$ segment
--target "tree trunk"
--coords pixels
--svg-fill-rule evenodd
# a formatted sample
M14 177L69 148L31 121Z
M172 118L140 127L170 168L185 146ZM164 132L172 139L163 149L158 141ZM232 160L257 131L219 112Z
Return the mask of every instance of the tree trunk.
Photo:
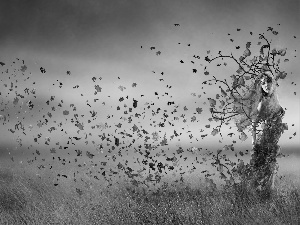
M283 122L282 124L282 119L285 113L282 108L270 118L265 121L262 126L263 128L261 135L258 135L255 145L253 147L253 153L251 157L250 163L251 173L251 186L262 194L268 196L274 188L274 183L276 175L278 170L277 157L280 151L280 146L277 144L285 128Z

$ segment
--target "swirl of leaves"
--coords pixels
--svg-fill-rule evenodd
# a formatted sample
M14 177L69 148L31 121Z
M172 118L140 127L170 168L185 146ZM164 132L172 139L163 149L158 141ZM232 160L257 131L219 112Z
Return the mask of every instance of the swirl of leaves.
M245 152L239 151L239 154L235 153L235 157L239 160L236 162L228 158L226 152L231 151L235 151L233 144L229 145L225 145L222 149L217 150L217 155L212 150L202 154L206 159L205 164L207 165L209 164L215 168L216 168L219 174L219 178L224 182L223 187L228 188L234 185L236 185L242 182L246 183L248 178L251 177L251 172L249 164L245 164L243 160L239 158L249 154L248 150ZM206 179L210 176L216 175L217 174L207 173L205 175ZM214 183L216 185L215 181L211 178L210 183Z
M218 110L215 99L208 98L210 105L210 112L212 117L215 121L219 121L219 125L213 129L212 135L216 134L216 130L220 131L223 124L227 124L237 116L243 114L246 118L242 127L238 127L238 131L241 132L240 140L245 141L247 137L243 130L247 128L252 131L252 118L255 116L251 107L254 101L250 99L254 91L252 87L259 82L260 78L264 72L269 71L275 78L277 87L278 85L277 80L286 78L287 73L280 70L280 59L276 60L276 56L285 56L286 52L286 49L271 49L271 42L266 38L264 34L259 34L259 39L263 40L266 43L260 47L259 54L253 56L252 59L248 59L252 54L250 50L251 42L246 42L246 48L242 56L240 56L238 60L232 53L229 55L223 55L220 50L217 56L211 59L206 55L205 60L210 64L216 60L228 58L236 63L238 67L236 74L232 75L231 74L232 82L231 84L226 78L222 80L213 75L213 78L205 81L202 84L214 85L221 84L219 87L221 95L226 101L220 100L220 105ZM224 162L220 159L220 154L222 150L218 150L217 155L213 155L213 161L212 165L217 168L220 174L220 178L226 182L226 185L232 185L239 181L246 180L246 177L252 176L249 173L249 164L245 165L241 159L239 165L226 158L226 154L222 158ZM258 129L262 122L256 123L256 134L259 135L262 131L262 129ZM209 71L205 71L205 75L209 75ZM227 171L227 177L224 173L225 168ZM239 155L243 156L242 151ZM228 63L224 63L225 67ZM245 84L250 81L250 84ZM233 146L232 147L232 151L234 151ZM257 44L260 45L261 41Z
M218 59L231 58L238 66L237 74L231 76L233 82L231 85L226 79L222 80L218 79L213 75L213 79L207 80L201 84L206 84L209 82L214 82L214 84L220 83L226 86L226 90L219 86L222 96L225 97L226 103L219 108L223 109L220 111L216 109L216 104L210 104L215 100L209 97L210 107L211 105L210 111L213 119L220 121L220 125L215 128L217 129L221 128L222 124L230 121L234 117L242 113L244 113L250 122L252 116L249 112L248 105L243 102L243 100L247 100L251 95L244 96L246 91L241 88L243 87L249 91L250 87L245 84L245 80L249 80L254 82L260 77L263 72L267 71L271 71L272 74L276 74L275 78L276 80L285 78L287 74L279 69L279 63L274 63L276 55L284 56L286 52L286 49L278 49L280 50L273 49L271 52L270 43L264 34L260 34L259 39L265 40L267 44L263 45L260 49L260 56L255 56L250 60L250 64L244 60L251 55L249 48L251 43L247 41L245 53L238 60L231 52L231 55L223 55L220 50L217 56L211 59L205 58L210 63ZM232 104L237 101L241 107L236 107ZM266 53L263 51L267 49Z

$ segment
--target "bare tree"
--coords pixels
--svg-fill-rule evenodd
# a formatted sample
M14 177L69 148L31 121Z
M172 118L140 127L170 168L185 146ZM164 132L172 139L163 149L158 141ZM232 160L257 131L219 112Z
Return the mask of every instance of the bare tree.
M227 58L234 61L238 67L237 73L231 76L231 82L227 79L221 80L213 76L213 78L202 83L214 85L220 84L220 91L223 98L218 97L220 105L218 108L217 100L209 98L210 106L210 111L213 119L221 123L213 130L212 134L214 135L219 132L223 124L227 124L233 119L240 135L240 140L244 140L248 137L244 131L247 129L252 133L252 151L250 164L244 165L242 162L238 167L231 170L227 167L228 172L231 176L231 181L234 182L233 175L238 173L242 180L261 193L268 194L274 187L274 182L276 173L278 169L277 158L280 152L280 147L278 143L282 133L287 129L287 125L281 121L285 113L279 102L277 92L278 80L286 77L287 73L280 70L280 58L275 62L276 56L285 56L286 49L271 49L271 42L266 38L264 34L260 34L258 38L266 43L260 47L259 54L253 56L249 59L252 54L250 50L251 42L247 42L245 51L239 59L232 55L223 55L220 51L217 56L211 59L206 55L205 60L210 63L217 60L223 60ZM216 165L224 167L218 157L220 150L216 158ZM210 74L206 70L205 75Z

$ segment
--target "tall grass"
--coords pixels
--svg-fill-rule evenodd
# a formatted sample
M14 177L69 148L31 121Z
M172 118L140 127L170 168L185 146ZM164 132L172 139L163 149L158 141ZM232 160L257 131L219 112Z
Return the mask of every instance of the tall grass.
M0 224L129 224L300 224L300 190L299 183L295 182L294 176L276 180L278 189L269 199L262 201L251 191L239 186L228 189L212 190L199 183L199 187L192 189L188 184L164 185L159 189L151 192L146 189L135 187L125 182L107 189L87 180L88 185L53 186L53 182L48 178L40 178L33 174L15 170L0 168ZM82 191L76 191L75 186Z

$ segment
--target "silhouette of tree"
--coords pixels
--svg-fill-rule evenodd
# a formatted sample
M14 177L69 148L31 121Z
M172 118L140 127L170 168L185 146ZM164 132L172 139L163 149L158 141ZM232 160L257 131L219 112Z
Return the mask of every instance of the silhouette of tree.
M252 42L246 42L246 47L242 55L237 59L232 53L229 55L224 55L219 51L218 56L211 58L206 55L205 60L210 64L215 61L230 59L238 66L236 73L230 76L231 80L225 79L217 79L216 76L209 80L204 81L203 84L208 85L215 85L220 84L219 88L221 95L217 94L217 99L209 98L210 109L211 115L214 120L219 122L218 126L214 128L211 134L215 135L220 132L221 127L233 120L240 134L239 138L243 141L247 139L247 135L244 131L247 129L251 132L253 145L250 163L245 165L242 159L236 167L229 168L228 165L236 166L234 163L221 163L220 154L223 150L234 150L232 145L226 146L214 156L214 164L221 174L221 178L225 180L227 185L231 185L236 183L237 179L243 183L250 186L261 194L268 196L274 188L274 180L278 169L277 158L280 154L280 147L278 143L282 133L288 129L287 124L281 122L285 113L278 100L277 88L279 79L284 79L287 75L286 71L281 71L280 66L280 60L276 57L285 56L287 49L271 49L271 42L266 38L265 34L259 34L259 39L266 43L262 45L258 42L260 46L258 54L252 55L250 48ZM227 177L224 173L223 169L227 169ZM206 67L204 74L209 75ZM278 32L271 31L275 36ZM224 62L224 66L228 65Z

